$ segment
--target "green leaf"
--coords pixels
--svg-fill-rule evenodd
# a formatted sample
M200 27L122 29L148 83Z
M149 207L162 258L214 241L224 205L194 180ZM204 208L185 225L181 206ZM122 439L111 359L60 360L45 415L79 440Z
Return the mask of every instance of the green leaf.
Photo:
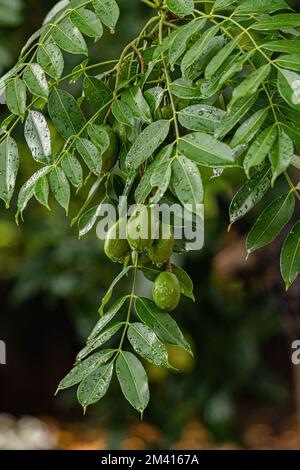
M140 361L131 353L126 351L122 351L119 356L116 362L116 373L123 393L125 397L134 408L142 414L149 402L149 392L147 375Z
M70 1L68 0L61 0L57 2L50 10L44 19L43 24L44 25L49 23L53 20L59 15L61 15L63 11L65 11L68 6L70 6Z
M120 330L123 325L124 324L120 322L112 325L105 330L103 331L97 336L87 343L87 344L77 355L77 361L84 359L86 357L92 352L107 342Z
M192 0L166 0L166 5L169 10L176 15L180 17L183 17L192 14L194 10L194 1Z
M29 38L24 45L21 50L20 57L24 57L23 56L28 49L29 51L30 46L32 46L40 37L43 34L48 30L48 26L43 26L34 32Z
M169 186L171 178L171 161L163 161L160 165L156 167L152 174L150 183L153 188L157 188L156 193L151 197L149 202L152 204L158 204L167 190Z
M300 130L296 124L290 122L287 124L282 124L282 127L284 130L289 136L293 141L295 143L296 147L299 147L300 145Z
M47 43L45 44L41 44L38 49L37 56L37 61L44 71L46 73L57 81L61 77L64 69L64 60L63 55L60 49L55 44L51 43Z
M66 91L55 88L50 95L48 107L49 114L55 128L62 136L66 140L70 137L79 133L86 123L85 118L77 102L73 96Z
M273 52L280 52L285 53L296 54L296 55L300 54L300 41L296 39L292 40L289 40L286 39L282 40L278 40L270 41L266 43L263 44L263 48Z
M244 217L254 206L260 202L269 189L271 185L272 172L270 166L266 165L262 170L256 172L243 186L237 193L234 197L230 205L230 223L232 224L238 220Z
M165 36L162 42L155 48L153 53L152 60L156 60L156 61L162 58L162 56L165 52L169 50L176 36L177 32L177 30L174 31L170 32L171 33L166 36Z
M100 176L102 167L102 162L101 155L97 147L91 142L87 139L83 138L76 141L76 148L79 153L83 159L89 170L97 176Z
M79 236L79 240L80 239L93 229L94 226L99 216L99 212L102 207L102 204L100 204L85 211L80 217L78 221Z
M162 163L170 158L173 150L173 145L168 145L161 150L155 158L150 164L147 168L135 191L135 200L138 205L144 203L146 199L149 195L152 189L151 179L153 174L156 170Z
M54 27L52 35L54 40L59 47L65 51L71 53L71 54L88 55L88 49L84 38L79 30L72 22L70 18L66 18Z
M227 43L211 60L208 64L205 70L205 76L208 80L209 79L214 75L226 60L238 45L241 39L241 38L240 34Z
M96 13L104 24L109 27L112 33L114 32L120 13L118 5L115 0L95 0L93 4Z
M51 155L51 137L49 128L46 120L43 114L37 111L30 111L27 118L25 125L25 129L24 133L27 144L29 148L34 159L39 162L46 164L50 163Z
M239 6L238 6L234 12L234 14L239 15L250 15L267 14L272 13L279 10L288 9L289 7L285 0L243 0Z
M300 118L300 112L299 112L292 108L285 102L282 101L279 105L279 110L282 116L284 116L286 121L294 121L292 122L287 122L287 126L291 125L294 126L296 125ZM282 121L281 125L283 126L285 125Z
M213 106L208 105L204 104L198 104L196 105L192 105L178 112L178 118L181 125L187 129L197 131L201 131L213 134L219 126L226 113L222 110Z
M196 65L196 70L201 70L201 66L210 48L211 41L215 36L219 30L219 25L215 25L207 30L195 43L186 53L183 58L181 64L181 69L183 76L187 72L189 68Z
M104 309L107 304L110 300L114 289L115 287L123 277L129 273L129 271L134 267L130 266L128 266L122 270L114 280L111 284L105 295L102 300L101 304L98 311L101 316L105 315L104 314Z
M34 195L34 191L36 183L40 178L44 176L50 172L52 168L51 166L47 166L42 168L33 174L29 180L21 187L18 198L18 208L21 213L24 211L29 201Z
M249 233L247 237L246 244L248 254L273 242L292 217L295 207L295 199L293 194L290 192L283 195L271 203L263 212L259 217Z
M283 54L276 58L274 62L280 67L285 68L283 69L288 69L296 71L300 71L300 56L296 54Z
M195 84L195 83L188 79L180 78L172 82L170 86L170 90L173 95L182 99L200 99L201 97L200 86Z
M276 140L277 136L277 130L276 126L270 126L261 133L258 136L254 141L250 147L245 157L244 162L244 167L247 174L249 175L249 172L252 167L257 166L263 163L265 159L271 150Z
M229 82L235 75L243 70L245 64L251 57L254 53L254 50L251 50L246 53L240 54L242 53L235 54L229 57L225 63L221 67L212 79L217 78L217 82L219 86L218 90L225 84Z
M134 123L134 116L129 105L126 102L122 101L115 101L112 106L112 112L115 118L118 122L122 123L127 126L132 127L133 127Z
M88 342L89 342L95 339L116 315L120 310L126 301L128 297L127 296L123 296L116 300L108 310L98 321L88 338Z
M300 26L300 14L294 13L285 13L283 14L278 14L274 16L264 19L255 22L251 27L252 29L260 31L274 31L295 28Z
M113 372L114 367L113 363L101 366L94 371L85 378L78 387L77 396L79 402L85 410L89 406L97 402L107 393L111 380Z
M83 380L89 375L97 369L108 361L114 354L114 350L103 350L96 353L74 367L61 381L58 386L57 391L69 388L79 383Z
M107 131L104 126L102 126L94 124L90 124L88 127L88 132L89 136L94 144L101 150L101 154L103 154L108 148L110 144L110 136L109 136Z
M233 92L232 99L229 104L229 111L236 102L242 98L254 95L257 91L260 86L268 76L271 71L271 64L267 64L260 67L253 72L246 78L235 88Z
M103 34L103 28L101 22L99 18L93 11L85 9L86 8L82 8L76 10L71 13L71 18L72 22L81 32L87 36L94 38L101 38Z
M53 194L58 203L64 208L68 215L68 211L70 199L70 188L69 183L63 170L59 167L55 167L51 172L49 176L50 187Z
M172 267L172 271L176 276L180 284L181 289L181 293L187 297L191 298L194 302L195 301L195 297L193 291L194 290L193 283L189 275L182 268L178 266L173 264Z
M245 145L249 144L256 135L263 125L268 115L268 109L261 109L255 113L249 118L238 128L233 137L231 143L231 147L236 147L240 145Z
M216 11L221 10L225 9L224 10L228 8L232 9L233 8L232 5L236 4L236 0L215 0L214 9Z
M133 115L134 116L139 119L144 123L150 124L152 122L152 118L149 106L141 90L138 86L128 88L130 89L124 93L122 99L130 108Z
M300 157L297 155L293 155L291 162L291 163L295 168L300 169Z
M250 58L254 51L250 50L249 52L244 54L238 53L230 56L221 66L211 79L212 80L205 80L201 83L200 88L201 93L204 100L209 98L213 99L214 95L220 91L224 84L228 83L235 75L243 70L245 64Z
M212 136L201 132L192 133L180 138L178 146L178 150L185 156L190 159L203 166L212 167L222 167L235 166L235 158L232 149L226 144L221 142Z
M127 333L128 339L136 353L146 359L151 363L157 366L164 367L169 367L168 358L168 353L166 348L162 342L158 338L154 332L147 326L141 323L131 323Z
M203 186L200 172L196 164L192 161L181 155L179 155L174 161L172 165L172 183L176 196L184 207L188 207L190 211L196 213L201 213L199 206L203 201Z
M48 84L43 69L37 64L32 64L27 66L25 70L23 75L23 79L27 87L32 94L41 98L46 99L48 98L49 92Z
M102 121L109 108L110 103L112 99L112 90L101 81L96 78L92 77L86 77L84 81L84 91L85 97L89 105L94 113L97 113L99 122ZM102 109L101 113L98 112Z
M183 55L187 48L190 40L195 34L200 32L204 27L206 23L206 18L196 18L196 19L181 27L176 30L175 36L170 46L169 51L169 61L172 67L177 62L179 58Z
M78 189L82 187L83 183L83 171L79 161L78 160L75 156L69 153L67 153L63 158L61 164L63 170L66 176L70 182L74 187Z
M49 194L49 185L47 176L43 176L37 181L34 187L34 194L38 202L45 206L48 210L50 210L49 203L48 204Z
M169 132L170 125L170 121L166 120L160 120L151 124L142 132L134 143L126 157L126 165L129 170L135 170L154 153L157 148L163 143L167 136Z
M147 325L150 329L154 331L161 340L171 344L180 346L191 354L191 349L174 319L167 313L162 311L156 306L154 302L146 298L137 298L135 304L136 312L141 321Z
M7 81L12 78L20 72L24 66L24 64L20 63L16 65L10 70L0 78L0 95L4 94L6 83L7 85Z
M156 112L160 105L162 101L164 95L164 91L161 87L157 86L156 86L145 91L144 96L149 106L151 113L153 114Z
M22 117L26 114L26 101L27 100L26 87L25 83L19 78L13 78L6 83L5 90L5 101L8 108L12 113Z
M288 70L282 69L278 69L278 79L277 83L279 92L282 97L290 106L294 108L298 111L300 111L300 75L295 72Z
M281 273L286 285L286 290L290 287L296 279L300 271L300 220L294 226L284 242L281 253L280 260Z
M291 162L292 158L294 154L294 146L292 141L288 135L284 131L280 130L276 141L273 147L270 152L269 157L272 167L273 177L272 181L273 185L278 176L284 172L289 166Z
M204 49L200 49L198 56L194 62L183 73L184 77L189 79L194 80L198 79L209 63L223 47L225 43L225 37L219 35L213 38L212 38L208 45Z
M19 154L17 145L13 138L7 136L0 144L0 197L5 203L8 209L10 202L13 195L14 189L19 167Z
M243 98L232 107L229 112L227 112L222 121L220 125L215 132L215 137L223 139L221 138L225 137L229 133L242 118L253 106L258 98L258 94L248 97Z

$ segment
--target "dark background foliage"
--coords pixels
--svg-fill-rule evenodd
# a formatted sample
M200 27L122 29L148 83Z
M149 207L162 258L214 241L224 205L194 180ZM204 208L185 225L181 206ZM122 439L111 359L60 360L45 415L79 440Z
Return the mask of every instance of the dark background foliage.
M195 356L193 360L177 348L170 349L171 359L182 373L167 372L148 366L152 392L150 405L144 419L164 436L151 446L169 447L180 439L187 424L196 420L204 424L218 441L235 441L244 445L246 423L262 409L274 430L284 418L295 411L299 387L290 360L292 340L300 337L299 306L299 281L285 294L278 267L279 248L285 234L271 246L245 261L245 235L259 212L259 207L228 233L228 203L244 178L242 173L228 171L208 184L206 198L206 241L203 251L185 256L183 263L194 281L196 302L184 300L174 315L193 345ZM97 427L104 426L108 429L110 446L118 447L129 426L140 419L120 395L117 382L112 384L111 393L84 417L76 401L75 390L70 390L53 397L58 382L71 367L77 352L97 318L97 310L102 296L118 269L104 258L102 245L93 234L78 242L76 228L71 229L62 210L54 203L52 213L32 204L26 214L25 224L18 227L14 224L15 203L8 212L1 206L0 231L0 338L7 343L7 365L0 368L0 414L51 416L64 421L84 421ZM55 2L31 0L20 4L20 15L10 22L0 21L0 67L2 71L14 62L23 43L40 25L43 17ZM149 14L148 8L137 0L120 2L122 14L116 36L106 34L99 44L91 46L94 59L116 58L127 42L137 33ZM19 134L22 162L20 184L32 174L31 161ZM81 202L79 197L70 210L75 213ZM147 285L140 279L139 290L148 289Z

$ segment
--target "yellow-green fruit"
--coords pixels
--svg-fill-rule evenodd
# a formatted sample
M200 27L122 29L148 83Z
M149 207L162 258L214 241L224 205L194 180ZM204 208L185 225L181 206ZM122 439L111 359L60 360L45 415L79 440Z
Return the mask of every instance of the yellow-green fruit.
M164 225L160 224L160 231L159 238L153 242L153 244L148 250L148 255L151 261L155 264L162 264L166 262L171 256L173 251L174 243L174 237L172 228L168 225L164 224Z
M112 226L109 231L105 242L104 249L106 256L114 262L122 262L131 254L131 250L129 245L126 239L126 219L120 219L117 223Z
M130 218L128 222L127 233L127 238L130 246L132 250L140 252L144 251L152 246L152 241L155 235L157 225L153 210L149 207L143 206L140 208L138 208Z
M120 122L116 120L113 125L113 129L117 136L118 136L119 140L122 144L126 142L127 140L127 135L126 128L125 124L121 123Z
M153 299L158 308L169 312L174 310L178 305L180 301L181 295L181 290L179 282L177 278L174 273L168 272L161 272L157 277L154 282L152 291Z
M170 363L173 367L181 372L187 372L192 370L194 366L195 362L194 358L186 351L180 347L179 346L171 345L167 345L168 354L169 360Z
M110 143L106 151L103 153L102 158L102 171L105 173L112 169L115 164L117 160L119 147L117 135L109 125L104 125L103 127L107 133L108 134Z

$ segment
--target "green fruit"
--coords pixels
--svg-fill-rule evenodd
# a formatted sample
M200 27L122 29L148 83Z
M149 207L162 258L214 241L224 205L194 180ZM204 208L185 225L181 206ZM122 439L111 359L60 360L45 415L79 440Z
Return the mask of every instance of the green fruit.
M160 224L160 231L159 238L153 242L153 244L148 250L148 255L151 261L155 264L159 265L165 263L171 256L173 251L174 243L174 237L172 228L168 225L164 225Z
M177 278L174 273L168 272L161 272L157 277L154 282L152 291L153 299L158 308L169 312L174 310L178 306L181 296L181 290L179 282Z
M127 140L127 136L126 125L116 120L115 121L113 125L113 129L119 139L119 140L122 144L126 142Z
M102 155L102 171L105 173L112 169L116 162L117 161L119 148L118 139L116 134L113 130L109 125L104 125L103 128L107 133L108 134L110 143L107 149Z
M173 116L173 111L171 105L166 105L161 108L161 115L163 119L171 119Z
M131 250L126 238L120 238L120 234L124 234L126 237L126 219L120 219L117 223L112 226L108 232L104 247L105 255L114 262L122 262L131 254Z
M133 251L137 251L142 252L149 248L152 244L152 242L156 232L156 227L157 225L153 210L149 207L143 206L141 208L139 207L130 218L128 222L127 233L127 238L130 246Z

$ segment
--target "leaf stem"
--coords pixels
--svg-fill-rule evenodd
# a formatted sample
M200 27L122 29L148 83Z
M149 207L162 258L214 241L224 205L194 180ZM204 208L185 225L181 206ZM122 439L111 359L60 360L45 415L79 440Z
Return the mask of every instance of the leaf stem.
M169 73L164 56L164 52L161 55L163 61L165 78L166 80L167 89L170 100L171 108L172 108L173 118L176 136L177 141L180 137L179 124L178 124L176 107L173 95L172 95L170 86L171 82L170 76ZM163 40L163 29L165 22L165 13L161 14L161 18L159 26L159 44L162 44Z
M157 5L155 4L150 0L141 0L141 2L147 5L151 8L153 9L157 9Z
M134 268L133 281L132 290L130 296L130 300L126 318L125 325L120 342L117 353L117 354L116 358L122 351L122 347L124 343L127 331L130 323L130 319L133 305L133 302L136 297L135 293L136 289L137 272L138 266L138 254L135 258Z

